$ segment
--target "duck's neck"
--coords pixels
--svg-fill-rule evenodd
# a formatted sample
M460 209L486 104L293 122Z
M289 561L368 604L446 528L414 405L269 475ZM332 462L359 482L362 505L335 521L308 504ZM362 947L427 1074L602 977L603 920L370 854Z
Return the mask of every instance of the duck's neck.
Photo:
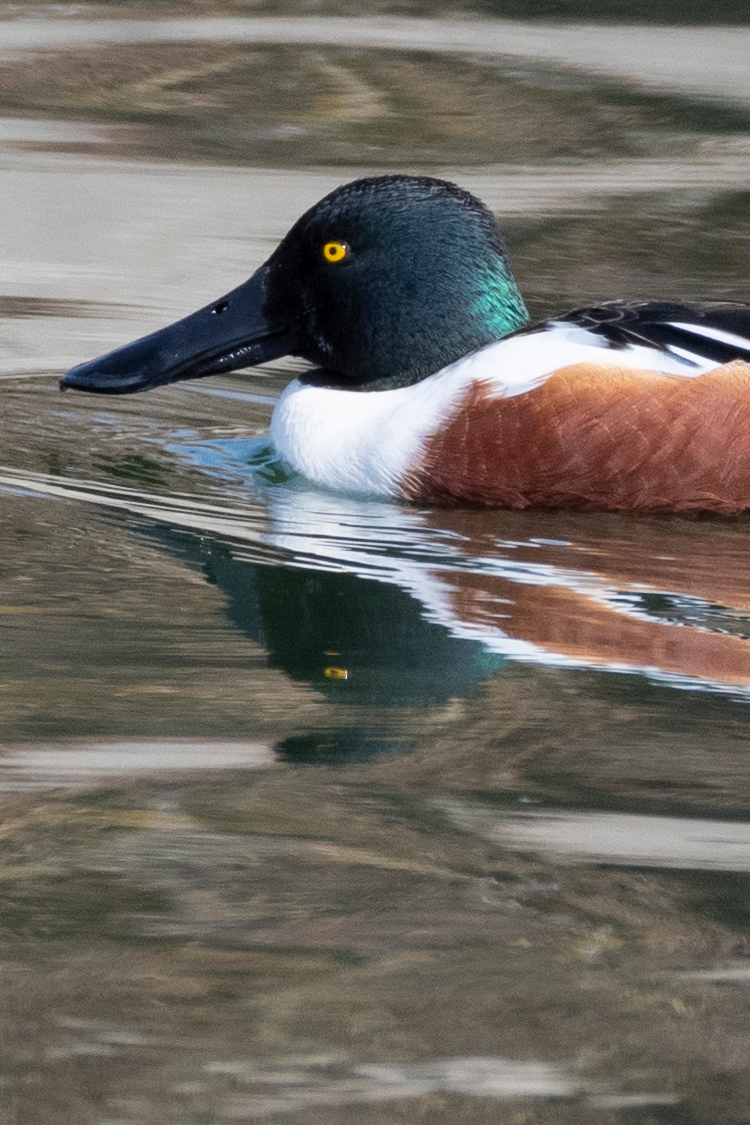
M392 342L392 354L388 361L388 373L361 385L358 389L366 390L387 389L414 384L513 332L528 323L530 318L514 278L506 261L501 259L497 264L484 263L461 288L457 288L451 299L442 304L432 300L419 319L419 332L411 335L408 348L400 347L398 339Z

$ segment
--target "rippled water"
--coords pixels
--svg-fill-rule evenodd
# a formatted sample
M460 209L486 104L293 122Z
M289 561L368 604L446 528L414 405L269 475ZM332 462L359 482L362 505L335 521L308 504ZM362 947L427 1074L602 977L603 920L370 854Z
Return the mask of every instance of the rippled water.
M0 393L2 400L0 610L0 1123L348 1122L730 1123L748 1118L750 558L748 521L431 509L341 497L284 475L265 436L271 409L294 367L288 363L117 400L56 393L60 371L208 302L248 276L302 210L356 172L411 167L459 179L504 215L520 282L536 314L617 296L746 297L748 271L746 30L567 28L486 21L167 21L65 19L0 19Z

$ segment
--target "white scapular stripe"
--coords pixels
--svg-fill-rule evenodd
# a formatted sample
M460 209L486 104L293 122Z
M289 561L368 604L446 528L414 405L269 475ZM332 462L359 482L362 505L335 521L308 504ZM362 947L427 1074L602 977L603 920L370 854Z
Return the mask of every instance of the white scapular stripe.
M690 333L694 335L699 336L736 347L750 354L750 339L728 331L700 324L681 322L669 322L670 326Z

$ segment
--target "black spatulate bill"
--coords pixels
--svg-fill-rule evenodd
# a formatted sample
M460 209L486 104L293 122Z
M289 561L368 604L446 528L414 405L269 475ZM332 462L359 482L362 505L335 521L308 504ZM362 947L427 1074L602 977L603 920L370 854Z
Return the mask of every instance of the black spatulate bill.
M193 379L256 365L290 353L293 347L293 335L289 325L269 319L263 310L267 267L263 266L247 281L217 301L173 324L91 361L76 366L65 375L60 384L62 390L73 389L104 394L128 394L187 379Z

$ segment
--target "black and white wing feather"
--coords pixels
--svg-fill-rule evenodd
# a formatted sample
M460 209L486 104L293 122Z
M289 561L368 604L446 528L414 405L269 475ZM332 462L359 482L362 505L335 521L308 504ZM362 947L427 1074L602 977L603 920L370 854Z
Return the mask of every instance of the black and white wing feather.
M555 318L556 322L573 323L604 339L613 348L627 348L636 345L653 347L688 365L705 367L706 361L721 364L740 359L750 362L750 304L732 303L709 303L694 305L660 302L628 302L624 301L583 308Z

